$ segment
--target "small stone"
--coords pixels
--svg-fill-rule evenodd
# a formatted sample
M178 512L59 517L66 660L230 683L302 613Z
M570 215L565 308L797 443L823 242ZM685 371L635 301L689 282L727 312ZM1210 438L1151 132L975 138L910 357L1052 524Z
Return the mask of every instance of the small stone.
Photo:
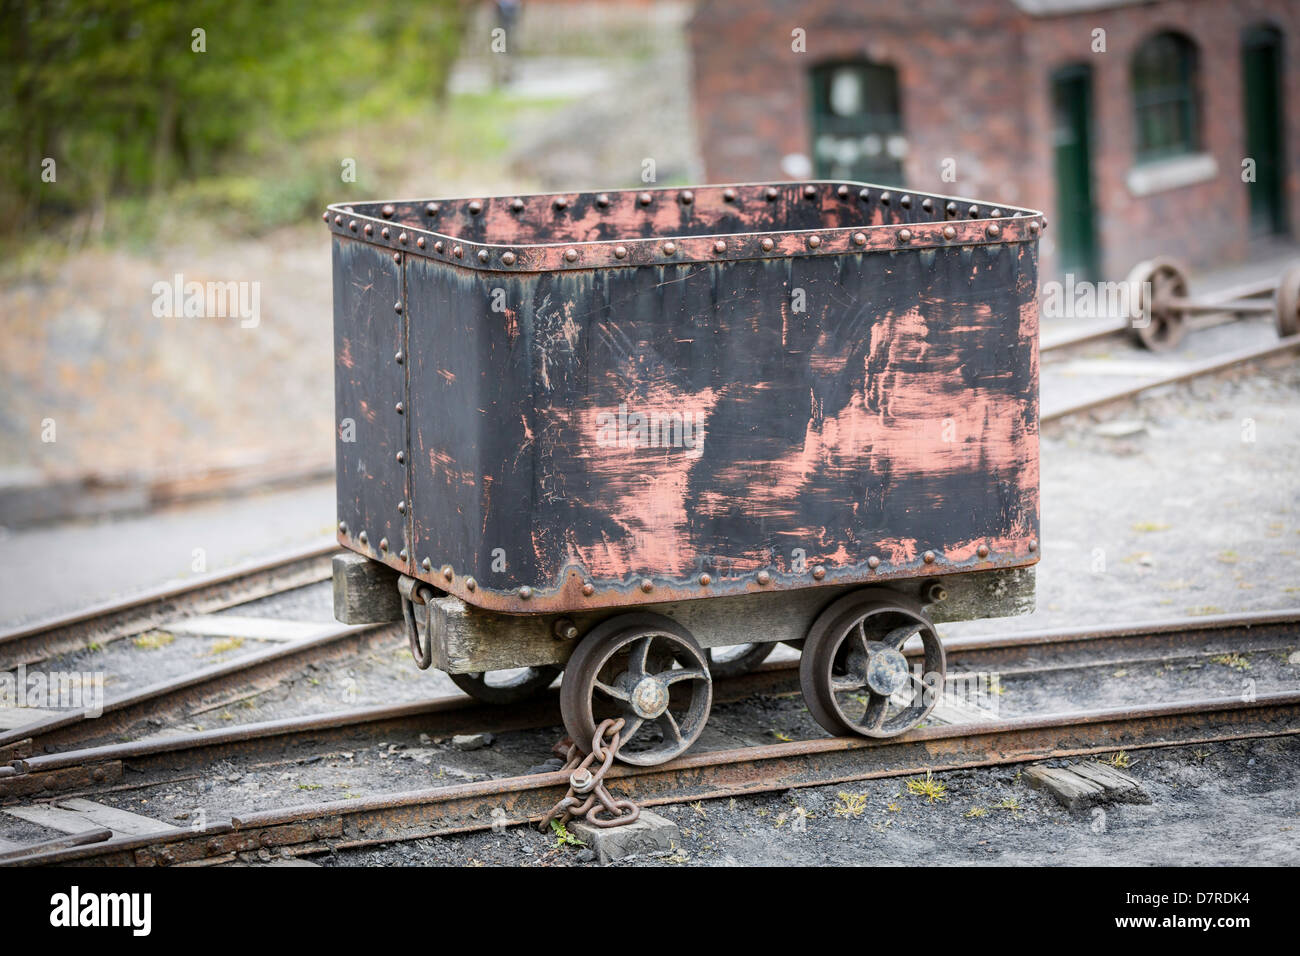
M530 774L551 773L562 770L564 766L564 761L559 758L550 758L541 764L530 767L525 773Z
M589 863L597 859L597 855L596 852L589 848L584 848L577 853L578 862Z
M491 733L477 733L473 734L457 735L452 738L452 744L454 748L464 751L471 751L480 749L491 745L495 738Z
M1147 430L1144 422L1129 420L1117 420L1096 425L1093 430L1095 434L1105 437L1126 437L1142 433Z

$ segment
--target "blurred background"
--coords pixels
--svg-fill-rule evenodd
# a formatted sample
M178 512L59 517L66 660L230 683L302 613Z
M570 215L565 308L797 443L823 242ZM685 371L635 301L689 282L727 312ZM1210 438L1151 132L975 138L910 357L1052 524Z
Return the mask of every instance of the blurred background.
M442 0L390 5L364 0L1 2L0 12L0 381L0 522L12 536L0 573L86 538L12 537L65 519L136 513L219 494L292 490L247 514L222 509L230 540L213 548L224 560L332 526L332 360L329 238L318 217L328 202L817 177L858 179L1045 209L1052 224L1042 243L1043 277L1120 278L1140 259L1171 253L1198 270L1267 270L1296 253L1291 237L1300 217L1300 8L1293 0L806 0L531 0L521 3ZM157 317L155 285L183 281L258 283L261 313L255 328L229 318ZM192 573L187 547L165 557L154 577ZM152 533L144 525L112 535L137 534L143 552Z

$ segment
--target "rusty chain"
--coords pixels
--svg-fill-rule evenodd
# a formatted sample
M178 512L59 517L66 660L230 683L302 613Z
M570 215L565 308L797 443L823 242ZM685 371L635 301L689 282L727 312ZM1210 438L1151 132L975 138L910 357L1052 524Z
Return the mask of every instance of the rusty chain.
M564 827L571 819L582 818L595 827L607 828L630 824L638 818L641 808L632 800L615 798L604 785L604 777L611 767L622 742L620 733L625 723L624 718L607 718L598 726L592 739L590 752L586 752L575 743L568 747L566 764L562 769L569 772L570 785L566 796L557 803L541 822L540 829L544 831L556 820ZM599 765L594 771L590 768L598 761Z

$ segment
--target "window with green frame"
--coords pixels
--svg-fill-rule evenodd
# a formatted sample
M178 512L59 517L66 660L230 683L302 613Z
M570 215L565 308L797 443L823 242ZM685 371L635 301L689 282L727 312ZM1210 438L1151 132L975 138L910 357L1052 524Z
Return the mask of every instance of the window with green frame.
M1191 40L1177 32L1164 32L1152 36L1142 43L1132 58L1132 80L1136 133L1136 158L1139 163L1195 152L1198 148L1196 78L1196 50Z
M903 163L908 146L903 128L897 70L890 65L860 61L822 63L811 70L813 153L815 174L818 178L861 180L903 186Z

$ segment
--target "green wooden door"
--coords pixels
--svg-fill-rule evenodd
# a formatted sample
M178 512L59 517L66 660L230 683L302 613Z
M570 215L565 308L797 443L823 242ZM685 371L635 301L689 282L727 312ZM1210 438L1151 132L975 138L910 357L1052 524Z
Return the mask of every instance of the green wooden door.
M1091 151L1091 68L1082 64L1062 69L1052 76L1054 166L1057 201L1053 228L1058 242L1058 259L1062 272L1073 273L1079 280L1096 278L1098 258L1092 192Z
M1273 27L1257 27L1244 31L1242 38L1243 101L1245 122L1245 156L1255 161L1255 181L1246 183L1252 233L1259 235L1283 233L1287 231L1283 183L1284 170L1282 93L1281 89L1282 35Z

